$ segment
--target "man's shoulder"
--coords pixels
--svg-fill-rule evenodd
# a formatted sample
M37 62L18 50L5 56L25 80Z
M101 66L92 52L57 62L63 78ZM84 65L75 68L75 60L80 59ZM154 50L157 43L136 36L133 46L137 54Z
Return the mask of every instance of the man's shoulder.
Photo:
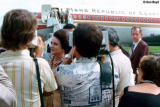
M139 44L143 47L148 47L148 45L145 41L141 40Z
M49 63L43 58L37 58L38 62L38 63L42 68L46 68L47 66L47 69L51 69Z
M71 73L71 71L74 71L76 65L74 64L69 64L71 65L67 64L61 64L56 68L55 72L58 73L63 74L64 72L66 75L67 72ZM62 73L60 73L60 72L61 72Z
M92 62L94 63L86 63L88 64L84 63L73 63L69 65L67 64L61 64L57 67L56 72L62 72L60 73L65 72L65 75L68 71L70 73L68 74L73 73L77 72L78 69L78 71L83 70L87 70L87 69L91 71L93 70L91 69L97 70L95 69L100 69L100 67L98 63L96 62Z
M37 58L39 63L47 63L47 61L43 58Z
M67 71L65 70L70 71L74 71L74 69L76 69L81 65L78 63L74 63L70 64L61 64L57 67L57 71Z
M123 50L120 50L119 53L118 52L115 56L114 54L112 58L116 61L120 61L124 60L125 61L129 61L130 63L130 59L121 51Z

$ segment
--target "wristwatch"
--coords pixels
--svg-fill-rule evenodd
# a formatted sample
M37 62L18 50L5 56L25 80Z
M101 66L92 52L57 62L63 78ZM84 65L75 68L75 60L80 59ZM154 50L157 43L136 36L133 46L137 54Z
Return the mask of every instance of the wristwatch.
M70 54L66 54L64 58L67 59L72 59L71 55Z

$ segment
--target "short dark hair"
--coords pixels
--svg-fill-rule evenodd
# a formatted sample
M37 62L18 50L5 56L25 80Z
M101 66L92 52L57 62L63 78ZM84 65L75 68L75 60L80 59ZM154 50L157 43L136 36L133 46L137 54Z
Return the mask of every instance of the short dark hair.
M139 29L139 33L143 34L142 33L141 27L135 26L134 25L131 29L131 33L133 30Z
M69 45L69 34L66 30L62 29L59 30L58 30L54 33L54 37L55 37L60 41L62 49L64 49L65 53L65 54L69 52L71 48Z
M116 30L112 28L108 28L108 34L110 43L112 46L116 46L119 45L119 37Z
M152 55L147 55L149 56L143 56L141 60L140 61L139 66L143 73L142 79L143 78L145 80L151 80L152 81L159 86L160 86L160 58L157 57Z
M77 47L76 48L79 54L84 57L96 57L98 55L102 41L102 33L100 29L96 26L92 24L86 23L80 23L75 29L73 33L73 45Z
M75 28L75 25L71 24L67 24L62 28L65 29L71 29Z
M37 27L37 24L36 17L32 15L29 11L21 9L16 9L8 12L4 17L4 18L1 31L2 39L2 41L1 42L3 47L9 50L13 50L13 51L22 49L30 44L27 44L32 41L35 35L35 31Z

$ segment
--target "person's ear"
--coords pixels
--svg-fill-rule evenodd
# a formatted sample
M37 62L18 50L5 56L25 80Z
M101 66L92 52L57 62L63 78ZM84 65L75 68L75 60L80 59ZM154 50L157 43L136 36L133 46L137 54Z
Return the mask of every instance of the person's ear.
M110 40L109 42L109 49L111 49L111 45L112 47Z

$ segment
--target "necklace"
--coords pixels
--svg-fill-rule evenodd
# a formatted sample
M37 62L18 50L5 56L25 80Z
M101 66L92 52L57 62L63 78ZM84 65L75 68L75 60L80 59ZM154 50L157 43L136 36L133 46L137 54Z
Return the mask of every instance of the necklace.
M53 57L51 64L52 66L56 66L60 64L61 62L62 64L62 60L63 62L64 57L60 58L60 59L56 61L55 62Z

